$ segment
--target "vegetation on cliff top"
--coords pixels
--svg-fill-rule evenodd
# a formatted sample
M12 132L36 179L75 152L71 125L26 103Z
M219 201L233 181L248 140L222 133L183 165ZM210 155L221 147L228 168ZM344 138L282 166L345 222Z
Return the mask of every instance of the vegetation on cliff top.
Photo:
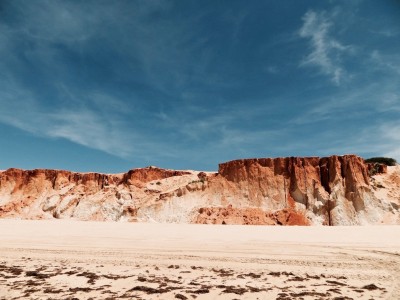
M397 162L395 159L386 157L373 157L365 160L365 162L370 163L377 163L384 164L388 166L394 166L398 163Z

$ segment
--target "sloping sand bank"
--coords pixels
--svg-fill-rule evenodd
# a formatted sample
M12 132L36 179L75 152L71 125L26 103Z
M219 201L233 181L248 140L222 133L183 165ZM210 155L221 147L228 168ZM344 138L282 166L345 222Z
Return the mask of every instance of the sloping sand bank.
M57 220L45 221L0 220L0 299L190 299L385 299L400 299L400 226L350 227L303 227L219 226L172 224L82 222Z

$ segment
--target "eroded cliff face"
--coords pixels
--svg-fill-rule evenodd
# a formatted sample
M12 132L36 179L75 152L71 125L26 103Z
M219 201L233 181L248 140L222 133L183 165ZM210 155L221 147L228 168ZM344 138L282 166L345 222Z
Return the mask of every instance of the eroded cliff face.
M362 158L353 155L323 157L313 157L301 158L295 157L281 158L243 159L220 164L218 173L167 170L154 167L135 169L123 174L78 173L53 170L37 170L27 171L15 169L0 172L0 217L27 218L35 219L46 218L75 218L83 220L110 220L172 222L219 224L314 225L353 225L387 223L400 223L399 210L396 198L389 201L377 187L374 177L370 177L372 169L378 175L387 172L384 167L366 165Z
M368 167L362 158L352 155L334 156L322 158L314 157L299 158L295 157L268 159L237 160L219 165L219 174L229 181L235 183L241 196L248 199L252 204L267 210L274 210L286 208L290 208L303 213L313 224L336 225L346 225L367 223L377 221L378 216L374 217L376 207L370 205L372 195L369 185Z
M145 188L146 182L164 180L173 176L184 176L192 173L180 171L167 170L154 167L135 169L123 174L114 175L94 173L77 173L59 170L29 170L9 169L0 173L0 217L10 217L36 219L47 218L75 218L83 220L126 220L131 221L136 219L138 206L151 199L151 191Z

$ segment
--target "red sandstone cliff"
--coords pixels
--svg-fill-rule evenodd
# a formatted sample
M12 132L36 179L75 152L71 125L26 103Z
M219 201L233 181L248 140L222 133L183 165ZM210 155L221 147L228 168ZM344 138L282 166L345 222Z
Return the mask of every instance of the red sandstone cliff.
M83 220L111 220L175 222L190 222L220 224L240 224L301 225L313 224L336 225L371 224L385 222L389 219L391 223L399 223L399 205L376 196L376 188L370 180L371 170L379 173L386 172L386 168L365 164L362 158L352 155L319 158L315 157L300 158L296 157L281 158L243 159L220 164L218 173L166 170L153 167L132 170L123 174L112 175L93 173L79 173L51 170L36 170L28 171L13 169L0 172L0 217L35 218L75 218Z
M369 188L368 168L363 159L353 155L335 156L322 158L314 157L299 158L295 157L268 159L256 159L238 160L220 164L219 173L222 177L236 185L243 198L248 199L251 204L270 210L290 208L303 213L311 220L325 224L355 224L360 222L356 218L356 213L365 209L365 194Z

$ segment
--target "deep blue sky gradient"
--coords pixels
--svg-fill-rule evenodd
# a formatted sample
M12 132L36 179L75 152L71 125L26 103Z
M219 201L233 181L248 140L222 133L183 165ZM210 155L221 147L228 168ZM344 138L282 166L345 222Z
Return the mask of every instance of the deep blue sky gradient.
M367 157L379 155L391 156L400 161L400 1L377 1L166 1L90 1L0 0L0 168L51 168L81 171L122 172L132 168L150 165L178 169L216 170L218 163L239 158L289 156L317 156L352 153Z

